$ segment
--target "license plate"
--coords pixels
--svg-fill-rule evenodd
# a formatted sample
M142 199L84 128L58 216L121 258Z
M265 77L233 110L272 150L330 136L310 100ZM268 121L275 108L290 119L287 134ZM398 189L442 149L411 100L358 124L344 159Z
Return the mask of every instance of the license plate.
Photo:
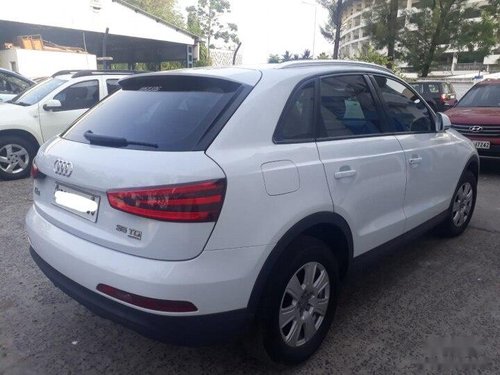
M473 141L474 144L477 149L490 149L490 142L488 141Z
M53 199L53 204L92 222L96 222L100 201L100 197L96 195L71 188L60 184L56 184Z

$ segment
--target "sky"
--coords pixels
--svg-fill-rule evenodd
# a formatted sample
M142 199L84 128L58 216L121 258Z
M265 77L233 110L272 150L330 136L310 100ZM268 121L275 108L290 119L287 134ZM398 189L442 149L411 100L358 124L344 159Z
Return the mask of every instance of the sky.
M242 44L240 51L243 57L243 64L257 64L266 62L270 54L277 54L282 55L287 49L292 53L302 54L305 49L309 49L316 56L322 52L332 55L333 45L327 42L320 33L320 26L325 24L328 16L327 11L313 0L231 0L231 13L226 16L225 20L238 25L238 34ZM196 5L197 0L177 0L177 6L181 10L191 5ZM317 13L315 26L315 8ZM316 34L314 43L314 34Z

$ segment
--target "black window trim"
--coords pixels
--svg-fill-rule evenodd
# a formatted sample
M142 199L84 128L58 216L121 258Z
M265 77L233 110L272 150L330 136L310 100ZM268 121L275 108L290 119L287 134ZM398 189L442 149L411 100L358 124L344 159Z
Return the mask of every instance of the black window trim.
M421 95L408 84L403 81L397 77L378 72L376 73L370 73L369 78L385 115L385 120L389 122L389 111L387 105L383 99L375 79L374 76L382 76L393 80L401 84L415 94L421 101L427 109L430 115L431 121L433 125L434 130L428 131L422 131L392 132L382 133L385 135L395 135L430 134L434 134L438 133L436 123L436 115L429 105L426 100L423 99Z

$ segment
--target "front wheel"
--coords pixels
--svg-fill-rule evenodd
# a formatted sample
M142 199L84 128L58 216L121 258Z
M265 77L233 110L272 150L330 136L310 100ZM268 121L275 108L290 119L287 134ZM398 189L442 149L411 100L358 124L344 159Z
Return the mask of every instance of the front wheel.
M30 142L18 136L6 136L1 138L0 139L0 178L6 180L13 180L27 177L30 173L31 166L36 150Z
M449 237L459 236L466 228L471 220L475 205L477 193L477 181L475 176L470 171L466 171L462 176L455 191L449 208L447 217L441 225L440 229L442 234Z
M337 301L339 286L339 274L336 260L330 248L324 243L316 238L304 236L293 242L285 252L285 255L273 270L268 285L264 301L264 315L262 319L262 343L267 354L272 361L289 365L297 364L306 360L318 349L326 335L333 319Z

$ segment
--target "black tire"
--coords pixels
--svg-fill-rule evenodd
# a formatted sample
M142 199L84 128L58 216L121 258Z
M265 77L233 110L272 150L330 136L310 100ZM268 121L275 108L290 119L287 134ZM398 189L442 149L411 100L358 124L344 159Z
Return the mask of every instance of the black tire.
M339 274L337 262L332 252L324 242L312 237L302 236L293 242L287 249L272 271L263 299L261 309L258 339L265 353L271 361L278 364L295 365L307 360L319 347L327 334L335 313L339 289ZM294 305L294 300L289 293L284 293L293 277L298 280L305 289L301 299ZM288 304L294 311L294 317L289 329L287 324L282 330L279 321L282 308ZM328 277L329 286L310 290L304 285L320 286L320 278L325 276L324 271ZM291 344L293 341L292 327L298 327L300 325L300 329L293 332L299 332L298 339L303 334L302 339L296 340L297 346ZM313 274L315 283L306 284L305 277L306 269ZM309 332L316 332L306 340L306 322L296 317L307 317ZM326 308L326 312L323 316L317 312L313 304L321 305ZM287 344L285 334L289 335L291 343ZM303 274L304 279L299 278ZM325 299L328 293L329 298Z
M24 178L29 176L33 159L36 154L36 147L28 140L19 136L11 135L0 137L0 179L7 180L14 180ZM9 170L9 166L13 166L13 170Z
M460 235L467 227L472 217L475 206L477 194L477 180L473 173L469 171L465 171L458 183L452 198L446 219L441 224L438 229L440 234L446 237L454 237ZM462 197L468 190L470 186L471 195L470 200ZM462 218L460 218L460 211L462 211Z

